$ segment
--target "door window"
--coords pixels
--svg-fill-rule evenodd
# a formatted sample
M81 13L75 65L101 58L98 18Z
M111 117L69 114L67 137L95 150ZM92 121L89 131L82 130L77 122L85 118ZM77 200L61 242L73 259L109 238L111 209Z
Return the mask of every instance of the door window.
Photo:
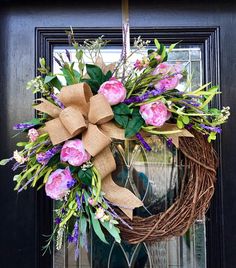
M141 243L137 245L131 245L124 242L120 245L111 240L109 245L101 243L94 233L88 234L88 250L80 249L79 260L74 260L74 248L65 241L63 249L59 251L54 250L53 260L54 268L73 268L77 267L86 268L101 268L105 267L116 268L136 267L138 268L163 267L206 268L205 222L199 219L183 237L176 237L169 240L150 244L146 243ZM144 202L144 208L136 212L143 216L148 216L162 211L171 205L175 198L181 176L181 168L182 162L175 150L171 150L163 140L156 136L152 136L148 142L152 147L152 152L147 152L137 143L133 141L125 142L115 141L112 149L116 158L117 164L117 170L114 179L117 183L130 189ZM169 62L175 63L177 62L185 66L188 74L179 85L179 90L190 89L195 89L201 85L203 80L203 69L202 52L200 46L186 46L180 48L174 49L169 56ZM121 49L120 47L111 47L101 51L103 56L104 61L108 64L119 60ZM60 52L65 59L65 48L59 47L55 47L52 54L57 57ZM60 68L54 60L53 67L55 73L60 73ZM75 52L68 48L74 61L76 61ZM139 54L132 56L131 62L142 56Z

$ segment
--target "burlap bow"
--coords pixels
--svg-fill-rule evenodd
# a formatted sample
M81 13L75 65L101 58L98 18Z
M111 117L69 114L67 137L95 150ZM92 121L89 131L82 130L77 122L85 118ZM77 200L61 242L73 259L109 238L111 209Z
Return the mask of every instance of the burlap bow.
M93 162L102 177L102 191L105 192L105 197L110 201L117 205L128 217L132 218L134 208L142 206L143 204L134 194L127 189L119 186L114 183L110 173L116 169L115 161L108 145L111 143L111 138L118 134L120 139L123 135L120 129L115 126L112 122L108 122L114 117L111 107L103 95L99 94L93 96L91 89L86 83L81 83L62 88L59 97L60 101L64 104L66 108L62 109L44 99L40 99L41 103L33 107L37 110L46 113L54 118L46 123L46 130L49 134L51 140L54 145L58 144L76 136L82 133L82 141L87 152L94 157Z

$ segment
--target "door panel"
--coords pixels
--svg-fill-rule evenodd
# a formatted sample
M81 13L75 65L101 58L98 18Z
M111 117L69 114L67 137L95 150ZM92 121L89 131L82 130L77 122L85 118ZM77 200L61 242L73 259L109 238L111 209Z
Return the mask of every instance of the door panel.
M25 83L35 75L36 60L40 54L50 60L53 46L67 43L65 33L58 28L39 31L38 27L92 27L77 32L83 37L104 34L96 27L120 27L117 32L107 31L113 39L113 45L121 38L121 8L120 3L113 3L106 1L100 1L94 4L68 1L64 3L51 3L32 4L21 1L1 1L0 20L0 57L1 61L0 70L0 83L1 97L0 116L1 128L0 157L3 158L10 155L14 148L15 141L8 138L13 135L11 127L14 123L30 118L33 114L30 106L32 99L31 94L25 90ZM213 80L214 84L220 82L223 93L221 98L223 106L231 106L232 114L235 114L235 103L236 95L235 88L236 80L235 71L236 61L235 52L236 36L235 31L236 19L235 15L236 5L235 1L199 1L195 3L187 1L171 1L159 2L151 0L146 3L139 1L130 1L130 23L133 28L131 34L133 38L139 34L147 38L155 33L156 37L167 42L180 39L184 40L183 44L200 44L204 49L203 56L205 64L204 73L205 81ZM13 192L12 171L5 166L1 171L0 199L2 207L1 213L0 250L0 267L22 267L26 268L39 267L52 267L52 256L48 254L42 257L40 251L44 237L40 234L48 234L51 228L52 218L50 214L51 204L43 198L44 192L35 193L31 190L18 195ZM221 161L215 197L207 217L207 267L234 267L236 262L236 236L235 232L236 206L234 200L236 185L234 175L236 171L236 157L234 153L236 146L234 120L233 115L228 124L224 126L222 138L216 146L221 156Z

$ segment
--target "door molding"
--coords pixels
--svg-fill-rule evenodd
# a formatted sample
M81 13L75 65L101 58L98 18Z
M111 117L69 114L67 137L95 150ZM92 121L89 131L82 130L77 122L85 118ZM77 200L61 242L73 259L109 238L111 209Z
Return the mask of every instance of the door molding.
M166 44L175 43L182 39L181 46L188 44L196 44L201 46L203 53L204 61L204 66L203 83L211 81L213 85L220 85L220 64L219 55L220 51L219 46L220 27L149 27L147 28L130 28L130 34L131 42L136 37L141 36L143 40L148 40L156 38L160 41ZM223 202L222 169L221 165L222 161L220 161L216 185L216 191L209 210L207 214L206 226L207 230L207 267L224 267L224 248L223 207ZM53 219L52 214L52 203L41 190L37 194L36 233L37 237L36 246L38 255L37 262L37 266L41 268L52 267L52 256L47 254L42 258L41 251L42 246L45 242L45 237L42 237L42 234L50 234L52 230ZM52 55L54 47L63 47L68 45L68 38L66 32L69 28L48 27L44 28L35 28L35 74L38 74L37 69L39 66L38 60L40 56L46 58L47 65L52 66ZM110 40L109 45L116 46L122 44L122 28L73 28L76 39L82 41L85 39L93 39L103 35ZM220 137L214 145L220 160L222 159L222 153L221 139ZM214 101L213 106L217 107L221 107L221 100L219 96Z

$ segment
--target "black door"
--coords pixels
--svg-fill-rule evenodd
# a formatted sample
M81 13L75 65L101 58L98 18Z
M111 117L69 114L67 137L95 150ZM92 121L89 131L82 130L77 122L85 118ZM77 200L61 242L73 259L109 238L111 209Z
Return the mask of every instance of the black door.
M220 99L216 100L216 105L230 106L232 114L230 121L224 128L220 141L215 145L220 157L220 166L214 199L207 217L206 245L207 267L236 267L236 237L235 233L236 207L234 200L236 185L234 176L236 172L234 152L236 148L235 139L234 117L236 94L234 89L236 82L235 70L236 62L235 51L236 35L235 31L236 19L236 3L228 1L199 1L195 2L185 1L168 1L160 2L151 0L145 3L137 1L130 1L129 8L131 31L131 37L140 35L147 39L156 37L168 44L173 41L182 40L182 48L198 47L202 54L202 80L220 84L223 93ZM104 1L93 3L67 1L63 3L58 1L32 3L8 1L1 1L0 20L0 57L1 61L0 70L0 88L1 92L0 121L1 126L0 157L4 158L10 155L14 148L15 140L10 139L13 134L12 125L23 120L32 118L32 112L30 105L33 100L31 93L25 90L25 83L36 75L37 60L39 56L45 56L49 64L52 65L52 56L55 48L66 46L67 42L65 31L71 25L82 39L96 37L104 34L112 41L111 45L118 47L121 45L121 32L122 10L120 2ZM0 234L0 267L19 267L25 268L40 267L44 268L53 267L53 256L48 254L42 257L41 248L44 238L40 235L49 233L52 225L51 204L44 196L43 192L28 191L20 194L13 193L14 183L12 179L13 173L9 167L3 167L1 171L0 199L1 203ZM135 267L145 267L141 265Z

